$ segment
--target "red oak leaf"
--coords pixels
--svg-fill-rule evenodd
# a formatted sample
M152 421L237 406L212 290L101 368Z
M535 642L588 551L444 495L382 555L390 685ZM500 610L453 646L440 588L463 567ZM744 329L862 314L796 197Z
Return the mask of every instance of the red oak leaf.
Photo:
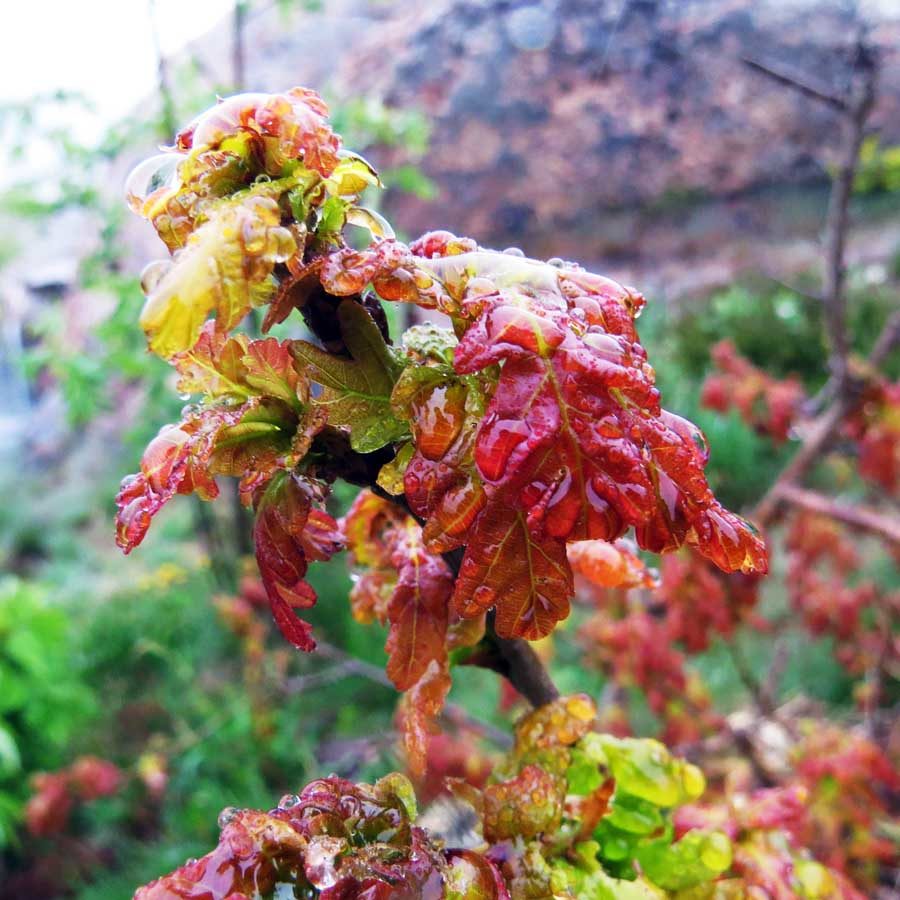
M257 561L274 620L285 638L300 650L311 651L315 646L310 626L295 614L294 609L311 607L316 602L316 593L305 580L309 559L326 560L341 548L342 542L336 522L323 511L313 509L313 503L321 500L320 491L312 482L293 473L279 472L272 479L257 503L254 537Z
M216 405L188 414L178 425L165 425L147 447L142 457L140 472L123 479L117 498L117 544L127 554L143 540L156 513L175 495L197 493L202 499L211 500L218 496L218 488L209 470L209 464L216 445L216 440L222 429L237 424L248 407Z

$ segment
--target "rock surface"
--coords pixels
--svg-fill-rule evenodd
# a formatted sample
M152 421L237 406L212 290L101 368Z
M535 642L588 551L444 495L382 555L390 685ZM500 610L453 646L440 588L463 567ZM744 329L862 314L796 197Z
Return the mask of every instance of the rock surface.
M628 257L652 221L706 201L734 203L735 198L772 186L824 184L840 122L831 108L778 85L745 65L745 56L792 68L839 92L848 79L854 23L844 4L819 0L433 0L420 4L330 0L321 10L284 18L272 10L253 17L248 26L249 86L268 89L295 82L311 85L337 98L367 93L396 107L421 109L432 125L432 144L422 167L440 189L436 201L398 195L389 199L390 211L410 234L441 224L495 246L516 242L533 254L557 256L560 247L582 259ZM889 143L900 140L900 8L882 2L866 9L873 42L881 48L884 75L874 122ZM224 33L199 47L222 65ZM748 222L728 216L714 227L741 230Z

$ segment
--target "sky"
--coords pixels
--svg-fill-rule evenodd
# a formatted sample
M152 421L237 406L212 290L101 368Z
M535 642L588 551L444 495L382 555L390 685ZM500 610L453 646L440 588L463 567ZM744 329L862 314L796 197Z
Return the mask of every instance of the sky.
M3 16L0 31L0 103L24 99L61 88L83 92L94 103L102 120L110 123L134 107L135 103L152 91L157 73L150 27L150 0L0 0ZM230 11L234 0L155 0L155 14L163 52L168 55L205 32Z

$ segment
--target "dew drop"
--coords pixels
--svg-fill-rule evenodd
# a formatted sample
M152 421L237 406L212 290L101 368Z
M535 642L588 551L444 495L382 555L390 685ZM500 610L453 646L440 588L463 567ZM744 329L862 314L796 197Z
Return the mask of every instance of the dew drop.
M183 154L167 153L153 156L138 164L130 173L125 182L125 193L127 202L132 209L140 214L143 206L148 197L161 188L173 187L177 182L177 169L185 157Z
M236 817L240 810L234 807L226 807L219 814L217 822L219 828L222 829L226 827Z
M148 296L155 291L159 284L171 267L172 264L170 260L161 259L150 262L143 270L140 278L141 288L144 294Z

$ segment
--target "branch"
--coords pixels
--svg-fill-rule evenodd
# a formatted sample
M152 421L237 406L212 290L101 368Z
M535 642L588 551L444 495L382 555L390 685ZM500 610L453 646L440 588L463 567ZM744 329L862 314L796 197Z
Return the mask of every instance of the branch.
M245 80L246 62L244 33L246 18L248 10L248 0L236 0L233 10L232 23L232 78L234 91L245 91Z
M726 645L737 673L741 681L761 715L771 717L774 712L774 706L770 701L764 687L753 672L740 646L736 640L730 640Z
M846 318L845 276L846 272L845 253L849 220L849 204L856 178L860 151L865 132L865 125L874 104L877 69L873 55L861 41L857 46L855 73L859 76L846 109L844 141L837 171L832 183L825 229L824 250L826 263L823 290L823 300L831 350L830 369L840 391L847 377L847 360L849 353L849 339Z
M800 481L818 460L856 403L856 397L851 398L846 392L838 396L834 402L814 423L801 447L753 511L750 517L760 528L765 528L775 520L783 498L782 493L788 486Z
M490 611L487 616L485 636L482 643L468 659L468 663L494 671L507 679L518 692L535 708L557 700L560 694L542 662L528 642L520 638L507 639L497 635L494 625L494 612ZM443 555L453 574L458 576L461 559L461 551L455 551Z
M800 482L826 449L847 416L851 413L858 403L860 386L845 380L842 392L837 394L832 404L815 422L797 453L756 507L749 517L764 529L775 519L782 501L782 494L786 487ZM877 373L900 341L900 309L888 318L866 362L866 368Z
M780 499L794 505L815 513L819 513L880 537L891 543L900 546L900 520L883 514L869 507L842 503L814 491L804 489L792 484L785 484L780 490Z
M836 94L823 85L814 83L809 77L788 69L780 65L761 61L755 58L746 56L741 59L745 65L784 86L791 88L808 97L825 103L840 112L846 112L848 108L846 99Z
M290 694L300 693L313 687L333 683L349 676L356 676L364 678L392 691L396 689L382 668L366 661L356 658L330 643L319 640L316 648L319 655L334 661L336 665L323 671L297 676L286 680L283 685L284 690ZM457 721L501 747L509 747L511 743L510 735L487 722L473 716L457 704L447 703L443 713L449 718Z
M900 310L896 310L888 319L877 339L868 359L868 365L875 370L879 370L896 346L900 345Z

